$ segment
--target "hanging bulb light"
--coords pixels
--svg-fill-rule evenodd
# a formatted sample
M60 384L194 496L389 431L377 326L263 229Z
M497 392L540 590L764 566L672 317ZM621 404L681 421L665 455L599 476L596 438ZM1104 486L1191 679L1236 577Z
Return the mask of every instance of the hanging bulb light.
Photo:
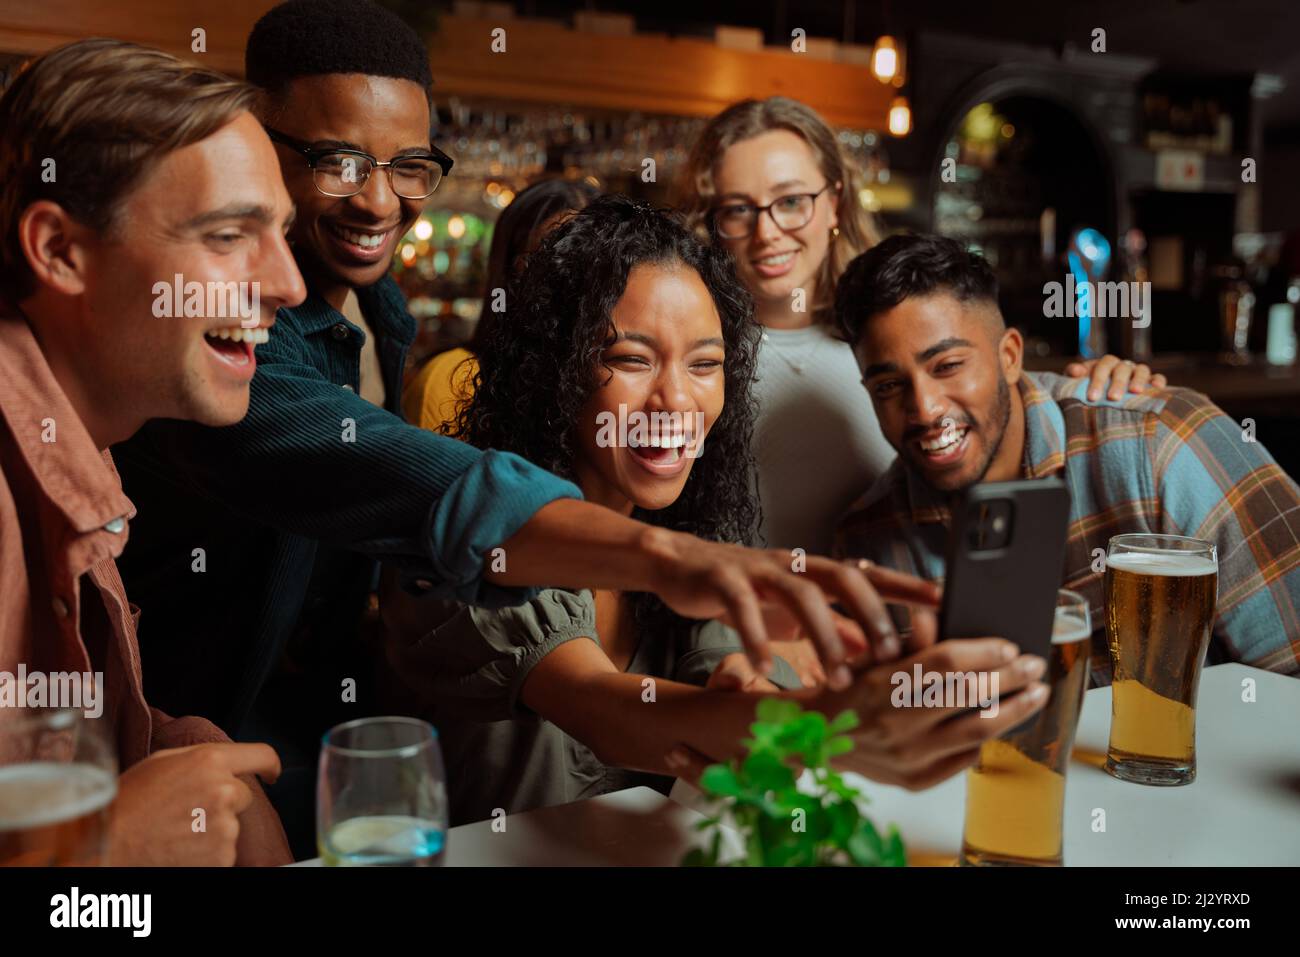
M910 108L906 96L897 96L891 102L888 115L888 128L891 135L898 137L906 136L911 130L912 121Z
M879 38L876 43L871 60L871 67L873 74L880 82L888 84L892 82L899 72L900 60L898 47L894 38L886 35Z

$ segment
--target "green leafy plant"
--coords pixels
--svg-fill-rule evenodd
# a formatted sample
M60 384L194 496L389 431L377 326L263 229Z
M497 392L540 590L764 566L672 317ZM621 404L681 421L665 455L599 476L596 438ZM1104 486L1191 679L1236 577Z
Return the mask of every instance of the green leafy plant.
M707 833L705 846L690 850L681 861L685 866L718 866L723 848L723 827L729 824L744 838L745 857L730 863L746 866L905 866L905 852L900 833L892 824L884 838L857 805L866 798L830 767L830 760L853 750L853 741L844 733L858 726L857 714L846 710L829 722L822 713L803 710L797 702L771 697L760 701L744 759L710 766L701 777L700 789L713 800L710 816L695 827ZM800 766L810 770L814 784L810 794L796 788Z

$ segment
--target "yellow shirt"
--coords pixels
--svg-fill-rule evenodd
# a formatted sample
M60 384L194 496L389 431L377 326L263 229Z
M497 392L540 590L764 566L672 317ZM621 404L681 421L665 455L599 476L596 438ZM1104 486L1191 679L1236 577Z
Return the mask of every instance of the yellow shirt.
M403 388L403 411L408 421L423 428L446 434L454 434L456 418L462 404L472 399L474 378L478 370L477 361L471 352L461 347L439 354L425 364L413 379L409 380Z

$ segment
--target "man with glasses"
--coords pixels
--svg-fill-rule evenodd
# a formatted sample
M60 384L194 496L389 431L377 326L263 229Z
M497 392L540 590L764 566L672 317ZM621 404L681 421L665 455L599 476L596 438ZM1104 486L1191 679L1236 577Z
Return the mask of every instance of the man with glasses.
M734 622L758 662L770 660L763 622L786 628L796 618L824 650L833 685L851 681L825 595L849 608L875 642L892 635L892 625L867 574L812 556L802 574L791 573L788 556L726 546L652 528L579 501L578 489L510 454L479 450L402 422L400 376L415 327L397 285L387 274L395 248L452 162L430 144L430 69L423 43L399 18L368 0L291 0L267 13L254 27L246 50L247 76L265 93L260 117L272 137L297 215L289 238L308 290L303 304L279 310L274 335L258 347L248 416L237 426L214 430L177 422L156 422L113 450L126 488L140 512L120 564L131 594L142 610L140 636L148 666L146 690L160 706L209 717L236 737L269 740L281 754L284 772L271 792L296 852L311 854L314 771L321 733L332 723L361 716L374 706L365 623L379 559L399 570L406 588L478 605L518 603L530 594L516 585L539 584L655 592L682 615ZM936 590L916 580L911 597L933 604ZM774 604L789 610L763 617Z
M384 407L386 388L376 348L379 332L366 317L354 290L383 280L397 241L413 223L427 199L452 166L452 160L433 145L402 146L391 160L381 161L352 141L325 139L309 143L267 125L269 138L304 159L315 193L305 188L303 165L290 159L284 164L286 180L297 181L313 210L320 210L321 244L308 243L302 251L311 255L322 298L365 334L361 352L359 395L376 405ZM302 78L297 84L299 97L312 102L326 102L331 95L330 86L356 88L364 83L372 94L377 86L368 78L328 75ZM394 200L380 210L368 203L332 202L363 194L372 175L380 169L387 177L387 190ZM386 78L389 82L376 88L388 90L398 103L413 96L399 78ZM404 116L419 117L419 106L413 103L402 106ZM285 93L279 92L271 101L281 100L277 116L284 114ZM344 92L343 100L358 103L365 99ZM304 127L303 117L296 114L291 122Z
M412 199L428 198L453 165L452 159L432 145L426 150L412 149L384 162L352 145L315 147L267 126L268 137L273 141L287 146L303 156L313 171L316 188L326 195L340 197L350 196L362 191L373 169L385 168L390 178L390 188L400 197Z

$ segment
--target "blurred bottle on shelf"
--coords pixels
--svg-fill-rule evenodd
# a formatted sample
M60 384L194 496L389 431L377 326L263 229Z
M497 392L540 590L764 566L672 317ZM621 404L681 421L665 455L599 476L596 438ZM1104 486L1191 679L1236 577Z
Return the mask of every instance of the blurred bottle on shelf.
M1218 284L1218 303L1222 340L1220 360L1233 365L1245 365L1250 362L1249 335L1256 299L1253 287L1245 280L1243 266L1237 262L1213 268L1212 273Z
M1132 228L1125 235L1121 244L1120 274L1119 279L1132 284L1144 284L1145 293L1128 297L1134 315L1119 318L1117 331L1119 354L1136 362L1148 362L1152 356L1151 334L1152 306L1150 291L1150 276L1146 253L1147 246L1145 234L1140 229Z
M1286 301L1272 304L1268 311L1266 357L1270 365L1289 366L1295 363L1297 356L1297 336L1296 319L1297 309L1300 309L1300 275L1291 279L1287 286Z

